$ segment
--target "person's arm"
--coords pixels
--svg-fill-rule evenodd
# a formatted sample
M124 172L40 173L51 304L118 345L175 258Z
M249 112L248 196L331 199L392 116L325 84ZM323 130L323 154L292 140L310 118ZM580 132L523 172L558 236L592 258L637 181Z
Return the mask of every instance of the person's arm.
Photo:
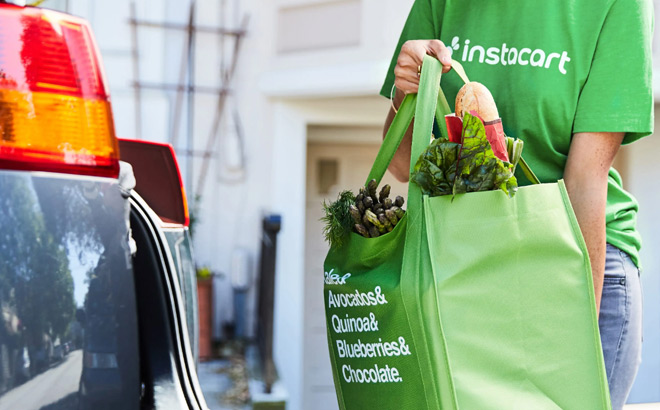
M585 133L574 134L570 147L564 174L564 178L567 190L589 253L593 278L597 311L599 312L602 293L605 264L606 242L606 225L605 210L607 198L608 178L608 173L624 137L624 133Z
M393 97L393 105L398 109L406 94L418 92L419 84L419 72L425 55L432 55L443 63L443 72L448 72L451 68L451 51L439 40L411 40L404 43L398 56L396 65L394 69L396 93ZM412 123L391 162L389 168L390 172L401 182L407 182L409 178L410 160L412 137ZM383 138L386 136L395 115L394 108L390 108L384 127Z

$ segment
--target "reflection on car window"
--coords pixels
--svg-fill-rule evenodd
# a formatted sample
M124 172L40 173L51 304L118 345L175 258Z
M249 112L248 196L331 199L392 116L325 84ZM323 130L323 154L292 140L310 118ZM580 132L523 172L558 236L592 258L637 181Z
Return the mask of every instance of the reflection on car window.
M137 324L126 222L128 205L122 198L115 183L104 179L32 177L25 173L0 171L0 306L2 313L0 324L0 410L19 409L137 409L139 405L139 372L137 344Z

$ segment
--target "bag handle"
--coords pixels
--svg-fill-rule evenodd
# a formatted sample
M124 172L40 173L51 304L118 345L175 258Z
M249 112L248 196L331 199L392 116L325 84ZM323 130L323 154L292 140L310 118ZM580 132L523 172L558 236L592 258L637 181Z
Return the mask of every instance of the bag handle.
M518 164L521 168L524 174L529 181L533 184L540 184L541 182L531 169L522 156L521 156Z
M418 96L415 111L415 124L413 130L409 176L413 173L417 160L428 146L433 127L434 118L439 115L444 122L444 116L450 114L448 104L440 86L440 82L442 75L442 65L436 58L426 55L424 59L421 72ZM420 215L410 214L411 210L415 214L422 212L422 197L421 188L410 180L408 184L408 205L409 221L417 219ZM447 130L442 122L438 128Z
M371 179L375 179L379 185L401 142L412 121L415 109L417 98L417 94L408 94L404 99L392 122L381 146L365 183L365 187Z
M419 94L408 94L404 99L399 108L392 122L375 160L365 183L365 187L371 179L375 179L379 185L401 142L413 119L419 100ZM443 138L449 139L446 126L444 126L445 116L451 114L450 108L446 98L442 90L439 86L439 79L438 77L437 100L433 105L441 134ZM432 130L433 123L431 119L430 128L428 134L429 140ZM436 60L426 55L425 60L429 59ZM422 89L421 76L420 78L420 92ZM434 95L423 92L424 95ZM414 166L416 160L410 164ZM416 124L421 120L417 119ZM428 145L428 140L425 145Z
M423 246L423 238L426 233L424 226L423 198L420 186L410 181L408 185L408 194L406 216L408 218L401 278L402 295L410 295L412 298L404 297L404 305L411 325L425 336L429 330L416 324L422 323L423 310L422 306L435 297L424 290L433 289L434 284L429 282L431 278L427 275L419 275L418 270L426 261L424 254L430 251ZM439 117L441 130L446 130L444 123L444 116L450 113L448 105L440 87L440 81L442 74L442 66L438 60L426 55L422 66L419 90L416 102L411 154L410 174L414 169L417 159L428 146L432 131L434 117ZM432 404L429 409L439 408L457 410L458 405L450 372L448 357L442 329L442 323L438 322L441 342L436 353L442 356L441 361L443 363L442 374L439 378L431 377L428 383L424 383L424 389ZM429 359L431 353L424 342L413 339L418 349L418 363L423 372L433 375L433 365Z

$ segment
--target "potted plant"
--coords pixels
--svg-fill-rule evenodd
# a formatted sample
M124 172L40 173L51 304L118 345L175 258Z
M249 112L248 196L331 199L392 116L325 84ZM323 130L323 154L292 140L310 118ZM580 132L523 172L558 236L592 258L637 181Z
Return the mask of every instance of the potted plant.
M209 360L212 356L212 340L213 306L213 273L210 268L206 267L197 268L197 287L198 299L199 321L199 357L201 361Z

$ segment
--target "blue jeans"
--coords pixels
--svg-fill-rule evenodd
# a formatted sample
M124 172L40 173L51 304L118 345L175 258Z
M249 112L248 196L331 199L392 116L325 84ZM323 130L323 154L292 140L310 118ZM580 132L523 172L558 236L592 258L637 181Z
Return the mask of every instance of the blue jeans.
M620 410L625 403L634 381L641 359L642 327L642 296L638 269L627 254L615 247L607 244L605 273L599 320L600 333L613 410Z

